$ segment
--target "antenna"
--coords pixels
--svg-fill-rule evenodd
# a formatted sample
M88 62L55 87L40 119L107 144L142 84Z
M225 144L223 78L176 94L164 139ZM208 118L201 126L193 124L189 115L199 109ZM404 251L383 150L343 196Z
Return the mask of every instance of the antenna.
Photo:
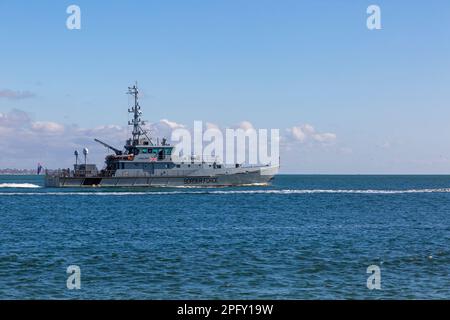
M76 163L75 164L77 168L78 165L78 158L79 154L77 150L74 151L74 152Z
M87 158L88 152L89 152L87 148L84 148L83 151L85 163L85 172L87 168Z
M139 143L139 139L141 135L145 135L146 131L141 128L141 123L143 126L144 122L141 119L140 117L143 113L139 110L141 109L139 103L139 91L137 85L137 81L134 86L130 87L128 87L128 91L127 94L133 95L134 99L134 106L128 109L128 112L133 114L133 118L132 120L128 122L128 124L133 126L132 136L133 144L134 145L140 144Z

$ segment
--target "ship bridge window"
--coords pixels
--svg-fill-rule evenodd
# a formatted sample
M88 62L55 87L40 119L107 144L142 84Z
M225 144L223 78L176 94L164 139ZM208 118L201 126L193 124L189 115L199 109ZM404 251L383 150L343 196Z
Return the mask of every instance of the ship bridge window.
M149 149L144 148L140 150L143 152L141 153L146 154L148 150Z

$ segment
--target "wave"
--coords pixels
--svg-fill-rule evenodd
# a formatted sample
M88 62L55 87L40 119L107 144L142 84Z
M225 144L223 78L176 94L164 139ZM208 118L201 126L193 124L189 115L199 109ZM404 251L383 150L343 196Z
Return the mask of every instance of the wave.
M1 183L0 186L0 188L41 188L41 186L29 183Z
M367 189L358 190L346 189L282 189L260 190L213 190L191 191L140 191L126 192L128 191L119 192L115 191L89 192L82 191L78 192L67 192L63 191L59 192L4 192L0 193L0 196L5 195L40 195L65 196L69 195L88 196L117 196L148 195L176 195L215 194L221 195L234 194L272 194L279 195L302 194L383 194L387 195L402 194L431 193L450 193L450 188L440 188L438 189L418 189L396 190L389 190ZM30 184L17 184L22 186L22 188L39 188L39 186ZM16 184L8 184L12 186Z

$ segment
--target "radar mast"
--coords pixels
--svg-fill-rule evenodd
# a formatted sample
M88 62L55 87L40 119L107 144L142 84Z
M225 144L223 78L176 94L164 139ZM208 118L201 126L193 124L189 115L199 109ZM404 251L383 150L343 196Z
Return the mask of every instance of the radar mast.
M142 129L141 125L145 125L145 122L141 120L140 116L142 115L141 108L139 104L139 91L137 86L137 82L133 87L128 87L128 91L127 93L134 97L134 106L128 109L128 112L133 114L133 119L127 123L133 126L132 137L132 145L134 146L139 144L140 137L147 134L146 130Z

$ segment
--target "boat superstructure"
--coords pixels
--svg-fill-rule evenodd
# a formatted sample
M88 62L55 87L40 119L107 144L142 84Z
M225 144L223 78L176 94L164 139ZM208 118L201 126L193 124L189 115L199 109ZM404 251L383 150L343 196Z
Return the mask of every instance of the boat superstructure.
M141 119L142 112L139 103L139 91L137 85L128 88L128 93L134 98L134 104L128 111L133 115L128 124L132 127L131 137L127 141L122 151L100 140L94 140L111 150L112 154L106 155L105 166L102 170L98 170L96 164L78 163L78 152L75 153L76 161L73 170L68 169L51 172L46 172L45 183L47 187L149 187L212 186L230 186L260 184L267 184L278 171L278 166L264 166L248 167L237 164L230 167L220 163L216 160L207 160L193 156L184 161L174 161L172 153L174 148L165 138L154 141L143 127L145 123ZM88 151L84 149L85 159Z

